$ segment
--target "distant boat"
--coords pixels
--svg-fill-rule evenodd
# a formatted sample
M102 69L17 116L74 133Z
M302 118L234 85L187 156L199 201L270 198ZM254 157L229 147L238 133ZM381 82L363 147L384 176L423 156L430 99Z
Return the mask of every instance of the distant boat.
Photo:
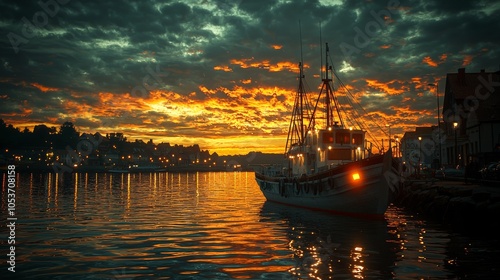
M365 138L366 131L361 127L354 128L346 126L345 117L352 117L341 111L338 98L332 89L334 75L338 78L328 64L328 44L326 44L326 69L322 76L322 88L312 107L304 89L302 61L299 65L299 84L292 113L285 150L286 165L279 167L265 167L255 173L256 181L267 200L289 205L327 211L340 214L380 216L384 214L389 204L390 190L395 181L399 179L392 156L391 148L384 154L373 155L367 147L368 142Z
M164 172L168 170L155 164L131 164L129 165L115 166L115 167L105 170L109 173L141 173L141 172L145 173L154 172Z
M139 164L132 164L129 168L131 172L154 172L160 169L160 167L159 166L155 164L146 163L143 163Z
M129 170L125 169L108 169L107 172L110 173L129 173Z
M153 171L158 172L165 172L168 170L165 168L157 168Z

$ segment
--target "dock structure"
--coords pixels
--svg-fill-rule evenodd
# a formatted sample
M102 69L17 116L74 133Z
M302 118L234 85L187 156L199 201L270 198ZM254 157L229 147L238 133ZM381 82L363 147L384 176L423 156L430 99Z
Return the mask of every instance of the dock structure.
M402 184L395 197L394 204L410 211L452 227L453 229L473 234L479 234L492 235L497 234L496 230L500 228L500 219L498 219L500 212L500 182L491 184L486 184L477 182L467 183L463 181L426 180L408 180Z

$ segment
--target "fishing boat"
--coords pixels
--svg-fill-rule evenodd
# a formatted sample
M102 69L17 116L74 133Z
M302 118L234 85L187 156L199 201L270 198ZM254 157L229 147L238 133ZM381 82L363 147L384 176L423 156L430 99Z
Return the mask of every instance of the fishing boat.
M109 173L129 173L129 170L125 169L107 169L106 172Z
M328 211L339 214L371 216L383 216L390 202L391 191L398 183L398 175L396 162L393 158L391 148L382 153L383 148L376 153L372 153L372 143L365 138L369 132L361 123L362 116L353 115L353 104L349 107L342 107L333 86L333 78L339 78L328 63L329 57L328 43L326 46L326 64L321 74L322 80L321 90L316 98L309 97L304 88L304 73L302 60L299 64L299 82L291 118L285 150L284 166L264 166L255 172L255 178L262 192L268 201L306 208ZM356 126L348 126L347 118L351 124L357 122Z

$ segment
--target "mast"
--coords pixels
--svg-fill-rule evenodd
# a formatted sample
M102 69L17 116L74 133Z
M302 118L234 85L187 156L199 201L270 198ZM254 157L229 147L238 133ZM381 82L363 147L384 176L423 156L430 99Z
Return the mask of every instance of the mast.
M303 78L304 80L303 60L302 45L302 41L301 28L300 31L300 42L301 60L299 63L299 74L298 78L299 80L297 92L295 97L294 106L292 113L292 116L289 127L287 141L285 149L285 154L287 154L292 146L296 145L299 146L303 144L305 139L306 133L306 129L304 125L304 119L309 117L308 112L309 109L307 100L305 97L306 91L305 93ZM299 29L300 27L300 20L299 22Z
M304 97L305 93L303 80L304 76L303 71L303 64L299 62L299 83L294 103L294 107L292 113L292 117L290 122L285 152L287 154L292 146L296 145L300 146L304 143L305 135L304 118L307 118L307 112L306 107L307 101Z
M323 80L323 84L327 86L325 87L326 91L325 97L326 117L326 127L331 127L332 120L333 116L331 116L330 100L330 96L332 92L330 85L331 80L332 81L329 77L329 71L328 56L329 52L328 43L326 43L325 68L325 77Z
M298 91L299 99L299 111L300 109L299 116L299 126L300 124L299 133L299 142L301 145L304 141L305 136L304 121L304 96L305 92L303 82L304 75L303 72L303 66L301 61L299 64L299 86Z
M305 77L303 71L303 49L302 42L301 23L299 19L299 26L300 48L300 53L299 74L299 86L298 90L300 101L300 108L301 112L300 117L300 144L304 143L305 135L306 132L304 126L304 96L305 92L303 82L303 78Z
M311 116L311 120L308 129L310 130L314 129L315 122L314 120L319 118L316 115L318 107L322 105L325 113L324 120L325 129L326 128L330 127L336 123L340 122L340 123L343 128L344 123L340 113L339 103L334 93L332 79L333 75L328 74L332 71L332 67L329 64L329 50L328 43L326 43L325 60L325 78L322 78L322 86L317 100ZM320 104L324 93L324 104Z

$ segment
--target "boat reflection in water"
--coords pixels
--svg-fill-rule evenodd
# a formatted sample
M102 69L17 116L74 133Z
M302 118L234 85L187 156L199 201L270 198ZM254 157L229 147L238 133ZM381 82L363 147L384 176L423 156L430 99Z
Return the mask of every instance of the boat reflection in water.
M387 240L394 240L389 235L386 220L366 219L334 215L316 211L307 211L303 209L286 206L272 202L266 201L263 205L261 212L261 218L272 222L283 221L288 224L287 236L289 249L293 252L293 258L296 264L288 270L293 276L299 279L363 279L367 278L378 279L388 279L394 277L393 268L396 258L397 244L392 244Z

